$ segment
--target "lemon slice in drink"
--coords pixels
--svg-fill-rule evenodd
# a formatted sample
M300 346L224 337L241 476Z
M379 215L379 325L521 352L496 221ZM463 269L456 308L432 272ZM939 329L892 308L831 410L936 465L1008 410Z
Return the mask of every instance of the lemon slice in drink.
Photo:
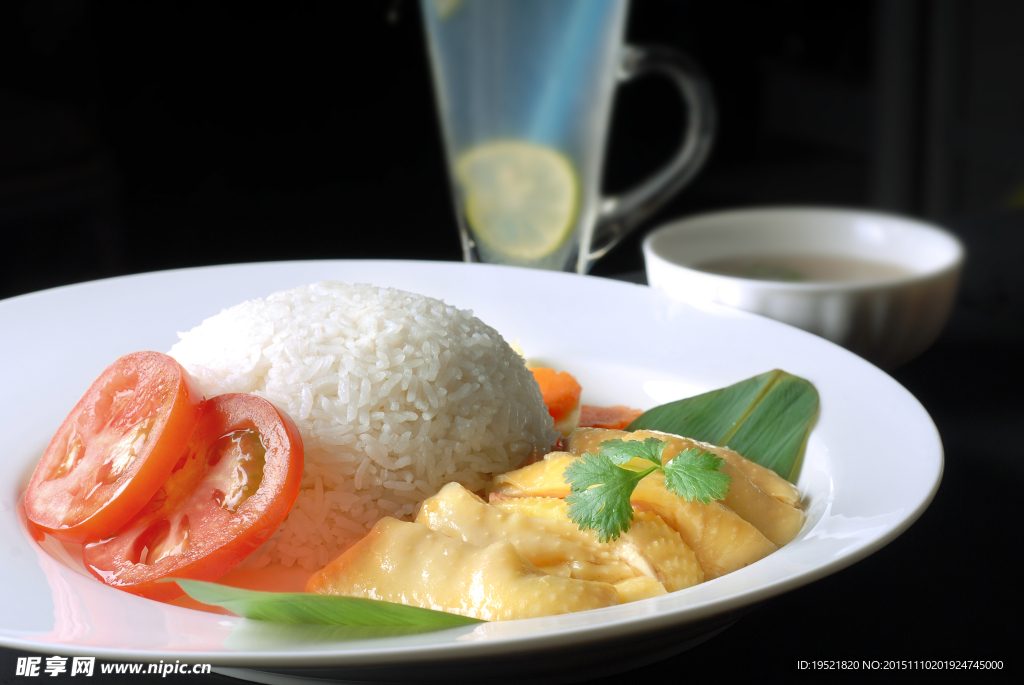
M466 214L477 240L492 252L514 260L537 260L551 255L563 245L572 232L578 207L579 183L571 163L566 157L552 148L520 141L501 141L479 145L469 150L459 157L455 165L455 173L465 193Z
M456 11L462 5L462 0L433 0L434 9L441 19L445 19Z

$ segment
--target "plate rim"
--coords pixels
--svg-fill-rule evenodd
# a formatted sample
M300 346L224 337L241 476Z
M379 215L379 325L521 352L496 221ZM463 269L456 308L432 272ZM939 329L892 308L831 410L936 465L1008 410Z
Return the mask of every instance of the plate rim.
M37 652L54 650L120 659L128 658L138 661L166 659L168 655L203 659L210 663L228 666L254 666L298 667L319 664L342 667L378 663L381 654L387 654L390 663L434 663L534 650L539 646L552 647L552 637L557 637L559 649L583 643L615 638L616 633L638 630L651 633L741 609L823 578L869 556L891 542L908 529L930 505L940 485L944 468L944 456L940 437L933 421L919 401L888 375L876 369L905 393L924 417L937 443L937 474L925 495L909 513L882 534L848 554L800 573L721 598L712 599L690 608L596 622L589 625L513 637L436 645L405 646L398 649L382 647L358 652L338 652L332 649L254 653L250 652L156 651L86 647L57 642L45 643L0 634L0 645ZM519 267L411 260L289 260L283 261L189 267L128 275L61 286L0 300L0 322L4 319L9 307L34 303L34 298L55 297L67 292L160 278L236 270L318 266L339 268L344 266L483 269L538 278L539 273ZM786 335L804 336L843 354L860 359L829 342L799 330L754 314L729 309L722 306L729 316L787 329ZM582 278L614 288L638 288L657 298L656 292L642 285L597 277L541 271L543 275L576 280ZM664 300L664 306L692 307ZM541 618L523 621L545 621Z

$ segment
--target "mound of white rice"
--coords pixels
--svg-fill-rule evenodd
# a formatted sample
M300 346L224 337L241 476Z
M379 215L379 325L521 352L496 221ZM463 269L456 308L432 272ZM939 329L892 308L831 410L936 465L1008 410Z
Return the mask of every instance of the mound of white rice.
M384 515L409 518L420 501L455 480L476 491L494 475L517 467L532 451L545 451L558 439L531 373L499 334L468 312L420 295L365 285L325 282L281 292L226 309L185 334L169 353L196 377L206 397L229 392L254 393L269 400L292 416L303 436L306 468L296 506L276 534L248 563L258 567L274 561L316 570L361 537Z

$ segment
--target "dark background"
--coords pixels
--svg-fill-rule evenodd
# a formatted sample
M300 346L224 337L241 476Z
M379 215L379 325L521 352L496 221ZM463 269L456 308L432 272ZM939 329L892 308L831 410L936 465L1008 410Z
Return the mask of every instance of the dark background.
M1024 405L1018 388L1024 342L1024 3L1011 0L714 0L633 0L628 40L666 44L690 53L710 76L719 107L720 131L710 162L699 178L600 263L594 273L606 275L642 270L639 240L645 232L669 218L720 208L773 204L823 204L881 209L932 220L957 233L969 250L960 299L949 327L932 349L894 374L931 411L946 446L946 474L935 503L905 536L864 562L762 606L719 637L678 657L631 674L627 678L798 677L797 659L1001 659L1019 671L1012 641L1023 603L1011 561L1018 545L1016 500L1024 483L1019 434ZM304 258L399 258L459 260L460 255L417 3L408 0L344 2L103 2L84 0L6 0L0 4L0 298L100 277L186 266ZM619 89L603 186L608 193L623 190L667 160L678 140L683 110L671 86L651 77ZM12 678L15 653L0 652L0 683Z
M358 2L98 2L87 0L4 0L0 13L0 297L105 276L192 265L302 258L460 258L417 3L409 0L365 0ZM709 164L697 181L597 266L603 274L643 268L638 243L644 231L670 218L715 208L786 203L842 205L886 209L952 224L968 242L1003 255L1001 280L1011 279L1008 248L1021 255L1021 230L959 229L963 222L1024 206L1024 4L1013 0L890 0L886 2L790 0L635 0L630 14L628 40L671 45L692 54L708 73L720 107L719 135ZM607 192L623 190L667 160L676 145L685 114L672 86L652 76L622 88L616 101L604 186Z

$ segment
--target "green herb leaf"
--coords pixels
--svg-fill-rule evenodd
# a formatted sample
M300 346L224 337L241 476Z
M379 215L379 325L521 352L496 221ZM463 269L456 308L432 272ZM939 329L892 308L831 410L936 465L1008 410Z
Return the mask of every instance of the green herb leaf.
M663 466L661 457L667 445L664 441L653 438L648 438L643 441L628 441L617 439L607 440L598 445L599 450L602 455L607 456L614 464L623 465L635 458L645 459L654 463L659 466Z
M476 619L455 614L377 600L310 593L284 593L255 591L195 580L167 579L176 583L191 597L201 603L223 607L246 618L281 623L376 627L406 627L426 630L438 630L482 622Z
M728 491L729 476L718 471L724 461L711 453L694 447L683 451L662 467L662 454L669 443L655 438L647 438L642 441L607 440L599 444L597 454L587 453L566 468L562 477L570 487L570 493L566 498L570 518L581 530L590 529L596 532L601 543L614 540L630 528L633 518L633 511L630 498L640 480L659 468L665 473L667 489L687 501L698 500L708 505L712 499L722 499ZM655 464L642 472L616 465L627 463L636 458L645 459Z
M686 501L699 501L709 505L712 500L723 499L729 490L730 476L719 471L724 461L712 453L696 448L688 448L677 455L664 467L666 488Z
M810 382L780 370L774 370L724 388L656 407L637 418L627 429L631 431L646 429L663 431L722 446L728 446L748 459L773 470L782 477L792 480L797 474L808 436L817 414L819 403L818 393Z
M630 496L640 480L658 467L654 466L644 471L638 472L619 467L606 455L600 452L596 454L585 454L566 468L563 477L570 486L570 493L566 498L570 518L581 530L590 529L596 532L600 541L605 542L617 539L621 533L629 529L633 516Z

